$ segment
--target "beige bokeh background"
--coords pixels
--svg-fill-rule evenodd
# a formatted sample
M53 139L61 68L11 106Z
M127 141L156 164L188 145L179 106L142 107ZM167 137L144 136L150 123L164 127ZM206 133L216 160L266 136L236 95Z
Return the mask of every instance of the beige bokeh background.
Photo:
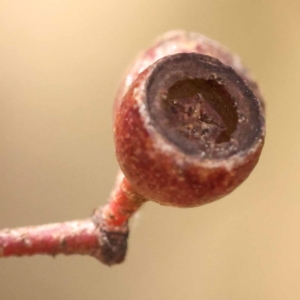
M183 1L165 0L112 0L108 1L34 0L0 0L0 228L60 221L85 217L96 207L105 203L111 189L117 169L112 136L112 104L117 85L129 62L158 35L170 29L183 29L201 32L223 43L240 55L256 76L267 101L267 137L265 149L258 166L248 180L230 196L213 204L193 209L175 209L148 203L132 224L128 256L124 264L109 268L88 257L41 257L0 259L0 300L69 299L75 300L90 299L165 299L195 299L218 300L300 299L300 179L299 166L300 144L300 102L299 98L300 60L300 2L296 0L257 1L187 0Z

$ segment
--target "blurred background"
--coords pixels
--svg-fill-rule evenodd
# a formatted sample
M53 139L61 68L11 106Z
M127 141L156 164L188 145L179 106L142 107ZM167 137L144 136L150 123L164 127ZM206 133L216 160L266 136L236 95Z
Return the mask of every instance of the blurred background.
M200 32L222 43L240 55L257 79L267 102L267 140L260 162L248 180L232 194L224 199L202 207L190 209L176 209L148 203L132 222L127 259L124 264L109 268L89 257L71 256L0 259L0 300L70 299L74 300L91 299L204 299L208 300L227 299L300 299L300 293L300 181L299 164L300 142L300 103L298 93L300 74L300 0L255 1L221 0L150 1L142 0L79 1L63 0L0 0L0 10L0 228L62 221L87 217L95 207L105 204L114 181L118 166L115 158L112 131L112 105L117 86L126 68L140 50L146 48L155 37L171 29L183 29Z

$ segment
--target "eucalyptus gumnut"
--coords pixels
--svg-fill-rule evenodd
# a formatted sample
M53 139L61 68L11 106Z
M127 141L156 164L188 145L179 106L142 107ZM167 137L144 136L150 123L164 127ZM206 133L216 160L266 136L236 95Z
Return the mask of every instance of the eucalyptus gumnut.
M239 58L217 43L199 34L176 31L165 35L154 45L139 56L129 70L116 96L114 130L116 155L121 169L130 187L130 193L136 193L146 200L151 200L163 205L182 207L195 207L218 199L230 193L247 178L257 163L263 147L265 134L264 106L259 88L248 72L242 65Z
M75 253L92 255L107 265L120 264L125 258L129 231L128 220L146 201L151 200L163 205L182 207L195 207L218 199L230 193L247 178L257 163L263 147L265 134L264 103L257 85L238 57L216 42L200 34L181 31L173 31L164 35L152 46L137 57L120 86L116 97L114 109L114 132L116 155L121 169L117 177L116 184L106 205L95 210L91 218L84 220L52 224L42 226L0 230L0 256L21 255L29 255L43 253L54 255L60 253L71 254Z

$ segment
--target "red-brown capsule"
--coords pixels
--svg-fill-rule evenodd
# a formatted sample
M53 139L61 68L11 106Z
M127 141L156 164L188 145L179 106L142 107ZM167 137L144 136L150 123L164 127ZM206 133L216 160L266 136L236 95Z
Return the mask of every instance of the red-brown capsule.
M139 56L119 90L115 107L115 140L116 152L120 167L133 190L138 194L161 204L182 207L190 207L202 205L227 195L246 179L258 161L264 143L265 127L263 104L258 88L236 56L220 45L199 34L179 31L167 34L148 50Z

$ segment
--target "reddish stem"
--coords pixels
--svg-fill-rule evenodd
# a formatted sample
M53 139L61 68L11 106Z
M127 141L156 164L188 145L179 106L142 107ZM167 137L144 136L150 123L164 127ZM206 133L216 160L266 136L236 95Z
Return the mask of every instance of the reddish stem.
M99 232L94 222L90 219L73 221L62 223L57 223L37 226L12 229L5 229L0 232L0 257L15 256L41 254L56 255L60 253L67 254L88 254L102 260L101 254L99 250Z
M147 199L140 195L133 189L131 185L128 181L124 176L122 172L119 172L117 179L115 188L110 198L110 202L103 208L103 212L102 217L105 222L106 226L111 227L117 227L122 226L127 223L128 219L136 212Z
M67 222L36 226L27 227L12 229L5 229L0 232L0 257L17 256L45 254L54 256L58 254L79 254L92 256L99 260L105 264L110 265L120 263L124 260L127 248L128 228L127 224L130 217L142 204L146 199L134 192L131 186L120 172L115 189L111 196L108 204L102 208L96 210L91 218L84 220L79 220Z

